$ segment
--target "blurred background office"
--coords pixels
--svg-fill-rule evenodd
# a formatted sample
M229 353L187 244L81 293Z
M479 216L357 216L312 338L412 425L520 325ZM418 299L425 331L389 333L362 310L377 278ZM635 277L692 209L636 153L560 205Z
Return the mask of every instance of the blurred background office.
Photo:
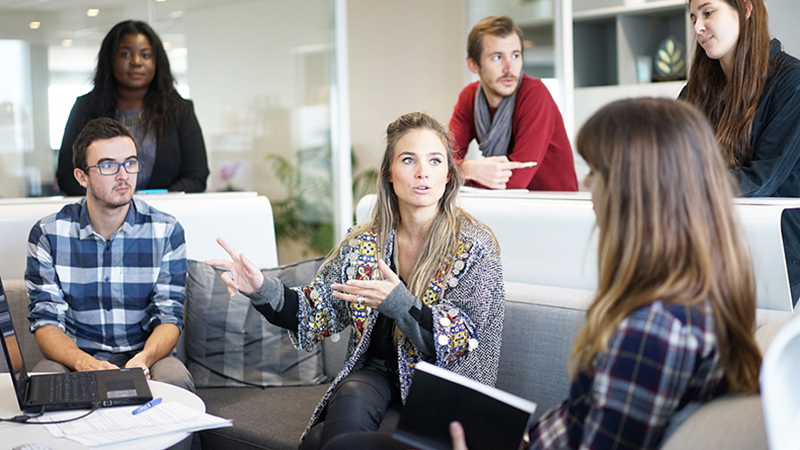
M0 141L0 199L57 195L55 167L66 120L76 97L89 91L100 43L112 25L127 19L148 21L163 40L181 96L192 99L207 144L210 172L208 192L232 190L256 191L269 197L274 205L281 263L325 253L352 221L353 204L368 188L380 157L385 126L399 114L422 109L447 124L461 87L473 79L466 66L466 35L473 24L485 15L508 14L525 30L525 72L544 79L562 111L570 138L597 104L628 93L634 73L616 73L624 62L612 66L609 79L583 81L581 52L616 28L616 22L632 24L633 33L649 30L654 22L679 23L684 46L694 47L683 0L296 0L0 0ZM793 26L797 18L793 0L769 0L771 29L791 53L800 54L800 29ZM608 41L608 58L623 59L624 42ZM677 88L653 83L641 92L670 94ZM578 175L585 174L582 160L576 159Z

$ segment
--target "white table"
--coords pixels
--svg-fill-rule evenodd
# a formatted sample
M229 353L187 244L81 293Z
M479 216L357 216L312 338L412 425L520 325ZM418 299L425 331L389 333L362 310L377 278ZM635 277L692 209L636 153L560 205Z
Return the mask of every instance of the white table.
M10 449L18 445L36 443L55 450L87 449L87 447L67 439L57 439L51 436L44 425L34 425L0 422L0 441L3 449ZM154 437L125 442L119 444L99 447L93 447L93 449L113 450L120 449L146 450L167 448L189 437L191 433L177 432ZM160 397L167 401L177 401L198 411L205 412L205 404L198 396L193 393L172 385L150 380L149 385L154 398ZM8 418L21 414L13 389L10 374L6 373L0 373L0 417ZM75 410L76 415L84 414L85 410Z

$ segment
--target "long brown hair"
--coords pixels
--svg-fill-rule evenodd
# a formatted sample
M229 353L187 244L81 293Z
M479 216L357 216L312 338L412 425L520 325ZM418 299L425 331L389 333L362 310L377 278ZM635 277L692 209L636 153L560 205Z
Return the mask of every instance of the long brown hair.
M587 322L576 339L571 359L573 377L580 370L594 373L593 358L605 350L610 336L622 320L634 310L658 300L671 304L694 305L707 299L712 305L721 360L730 391L758 392L760 354L753 337L756 305L752 263L733 206L733 190L710 124L701 113L687 103L663 99L633 99L615 102L601 109L584 124L577 137L577 150L588 163L594 175L593 182L602 183L599 194L594 198L599 232L599 278L597 294L587 313Z
M696 44L693 61L687 86L686 100L698 107L708 118L714 126L717 139L723 152L727 153L727 162L730 167L741 165L748 161L751 153L751 133L753 120L770 72L768 15L763 0L725 0L739 15L739 38L736 45L735 59L730 80L726 79L719 61L709 58L700 44ZM747 4L753 5L748 18Z

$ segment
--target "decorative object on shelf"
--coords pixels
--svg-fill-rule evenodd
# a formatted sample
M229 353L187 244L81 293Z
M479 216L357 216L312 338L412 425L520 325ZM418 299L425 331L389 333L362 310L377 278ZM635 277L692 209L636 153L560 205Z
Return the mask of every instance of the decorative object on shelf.
M685 51L683 46L675 37L669 36L658 47L655 54L655 65L656 73L653 77L654 81L671 81L685 79L686 75Z
M640 83L648 83L652 81L652 60L651 56L647 55L641 55L636 57L636 67L637 81Z

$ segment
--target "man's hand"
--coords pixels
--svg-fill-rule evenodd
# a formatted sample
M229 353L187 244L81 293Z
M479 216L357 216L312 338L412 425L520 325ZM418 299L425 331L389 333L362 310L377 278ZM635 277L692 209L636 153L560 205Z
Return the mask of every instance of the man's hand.
M86 356L77 360L74 367L75 371L89 371L106 370L119 369L119 367L107 361L102 361L95 358L87 354Z
M461 167L466 179L475 181L490 189L505 189L514 169L520 169L526 167L525 163L521 162L510 162L506 156L494 156L475 160L466 160L462 162Z
M142 353L138 353L133 357L125 364L125 368L131 368L138 367L142 369L147 379L150 379L150 374L149 368Z

